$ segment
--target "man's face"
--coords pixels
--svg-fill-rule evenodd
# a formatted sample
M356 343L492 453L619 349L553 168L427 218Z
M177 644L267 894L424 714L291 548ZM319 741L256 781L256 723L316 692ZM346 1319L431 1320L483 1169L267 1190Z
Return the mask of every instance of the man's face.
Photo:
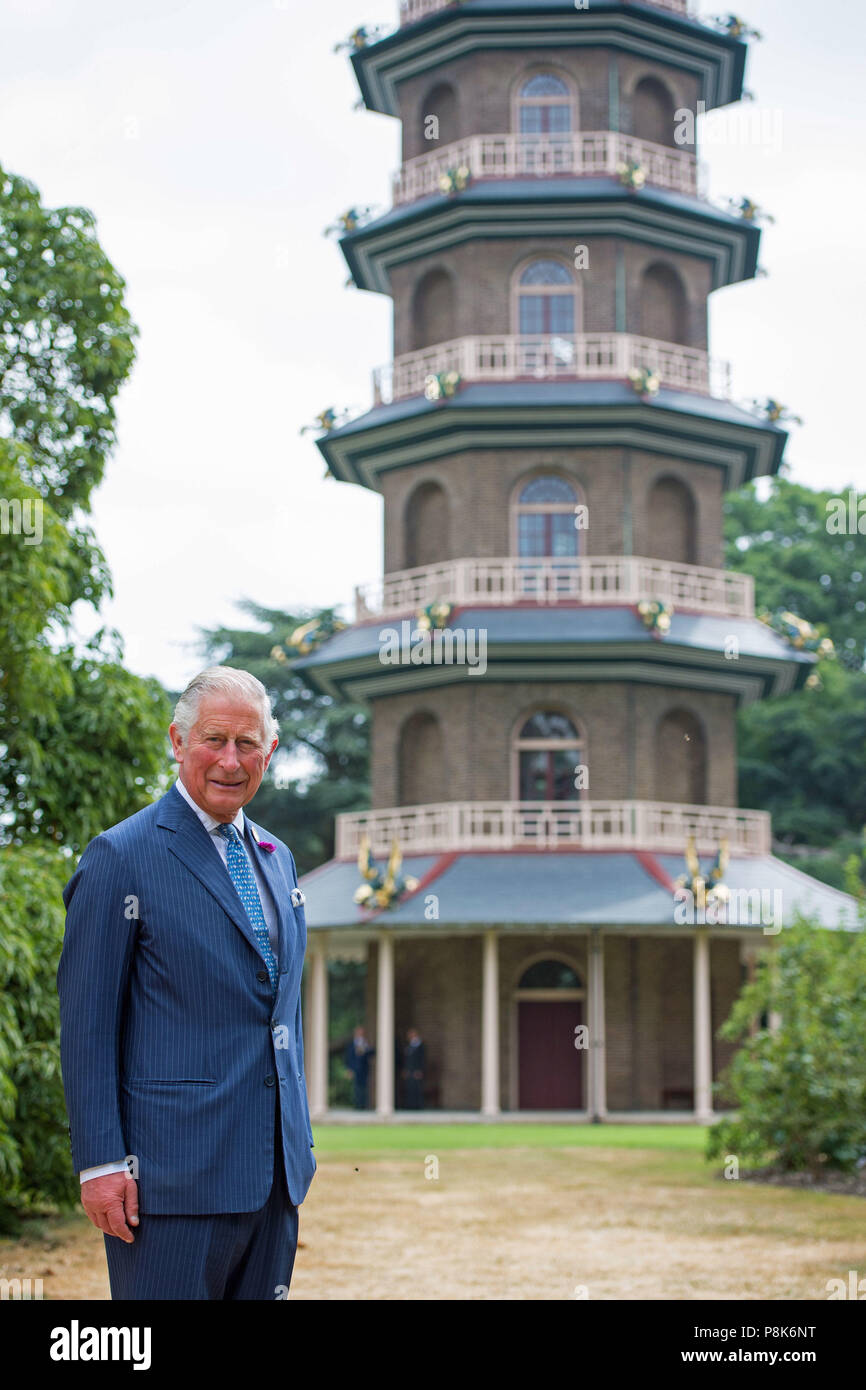
M227 695L204 695L199 702L197 717L186 741L182 739L176 725L172 724L169 731L182 782L198 806L222 823L232 821L240 808L250 801L258 789L278 740L274 739L269 748L263 740L261 713L258 707L240 698Z

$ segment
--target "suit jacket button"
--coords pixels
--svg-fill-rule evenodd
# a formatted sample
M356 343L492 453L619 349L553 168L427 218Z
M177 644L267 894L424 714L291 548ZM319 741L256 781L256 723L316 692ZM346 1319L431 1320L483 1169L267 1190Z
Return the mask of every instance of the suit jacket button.
M269 980L269 976L267 970L259 970L256 977L259 982L265 982Z
M269 1074L265 1079L266 1086L273 1087L275 1084L275 1079L273 1074Z

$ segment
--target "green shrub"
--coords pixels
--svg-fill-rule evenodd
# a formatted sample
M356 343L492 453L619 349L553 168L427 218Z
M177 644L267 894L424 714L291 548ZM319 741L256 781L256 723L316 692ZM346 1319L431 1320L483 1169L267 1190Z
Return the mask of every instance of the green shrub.
M718 1086L734 1097L738 1114L711 1127L708 1138L707 1158L729 1155L791 1171L833 1169L853 1172L866 1160L866 945L865 931L830 931L801 918L779 938L778 945L759 962L754 980L744 988L719 1036L741 1044ZM767 1024L775 1011L781 1023L774 1032L766 1025L751 1032L756 1020Z
M0 1229L12 1233L18 1228L15 1214L47 1204L65 1207L77 1201L78 1185L72 1170L59 1056L59 1005L56 987L56 973L64 932L63 888L75 862L58 848L30 845L0 848Z

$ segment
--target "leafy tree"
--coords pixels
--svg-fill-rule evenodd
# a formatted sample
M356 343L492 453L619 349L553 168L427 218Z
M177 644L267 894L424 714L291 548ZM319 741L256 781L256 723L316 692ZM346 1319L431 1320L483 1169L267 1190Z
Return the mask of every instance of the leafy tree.
M822 663L822 689L799 691L788 696L747 706L741 713L738 739L740 804L767 810L772 813L774 836L783 841L819 846L832 844L839 836L858 831L866 822L866 674L853 674L833 663Z
M837 495L775 478L766 501L759 501L754 483L727 497L725 503L726 565L754 575L757 611L785 609L796 613L833 638L839 661L821 663L821 687L745 707L738 715L739 803L771 811L775 837L784 843L804 843L818 847L844 842L841 854L791 861L842 888L851 837L859 836L866 817L866 535L838 535L828 528L828 503Z
M0 432L30 446L24 478L52 503L58 513L68 520L76 507L86 507L115 442L114 398L133 365L135 328L123 300L124 282L98 242L93 215L82 207L44 208L35 185L0 168Z
M16 1213L48 1200L63 1207L77 1200L78 1181L71 1168L58 1049L59 1007L55 978L63 937L64 916L61 892L71 870L71 858L56 847L31 846L0 848L0 1231L13 1232L19 1227Z
M759 500L753 483L727 496L724 507L725 517L726 564L729 569L746 571L755 577L757 608L772 611L782 607L825 629L834 642L841 662L849 670L862 671L866 657L866 535L836 535L828 531L828 501L839 494L813 490L777 476L765 501Z
M63 932L62 886L74 868L74 854L94 835L152 800L167 770L167 704L157 681L139 679L124 669L118 635L104 630L85 645L75 641L71 609L79 600L95 605L111 590L107 566L86 522L86 510L114 439L114 398L132 363L134 329L122 301L123 283L98 244L91 215L81 209L45 210L32 184L0 172L0 605L0 997L0 1219L8 1227L12 1210L48 1200L62 1203L74 1194L58 1055L58 1009L55 974Z
M0 634L0 811L3 839L23 841L39 833L78 851L92 836L150 802L159 789L167 767L167 702L159 683L134 676L123 668L117 635L103 630L83 646L70 637L70 595L78 586L75 577L82 564L82 553L55 511L19 474L20 462L30 456L26 446L0 440L0 496L6 502L41 507L41 538L10 531L0 537L0 604L5 618Z
M0 436L22 446L15 453L21 483L31 485L67 527L70 544L67 549L68 605L79 598L96 604L109 590L107 567L85 518L92 491L101 480L116 437L114 401L131 368L137 331L123 302L124 282L98 242L93 215L83 207L45 208L33 183L0 169Z
M734 1095L738 1114L713 1126L708 1133L707 1156L711 1159L734 1153L743 1161L766 1162L787 1171L808 1170L816 1174L827 1168L855 1172L866 1158L866 1057L862 1044L866 1022L866 931L825 931L802 917L780 938L778 947L759 962L754 980L744 988L719 1036L741 1043L719 1084ZM777 1031L757 1023L774 1012L781 1017Z
M243 668L257 676L268 689L280 727L281 746L261 787L249 808L250 814L290 844L301 874L330 858L334 851L334 817L341 812L369 806L369 716L364 707L314 692L291 668L286 644L293 630L315 617L333 618L334 609L292 614L243 601L236 606L257 626L203 630L202 649L206 661ZM280 764L288 754L291 760L284 778ZM276 648L286 659L278 660L271 654Z

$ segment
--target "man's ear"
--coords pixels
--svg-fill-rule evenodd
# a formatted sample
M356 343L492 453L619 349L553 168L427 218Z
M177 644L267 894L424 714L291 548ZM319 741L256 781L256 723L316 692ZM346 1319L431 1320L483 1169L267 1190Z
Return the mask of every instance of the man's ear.
M278 745L279 739L275 737L268 753L266 754L264 767L266 771L273 754Z
M169 729L169 734L175 759L178 763L182 762L183 741L176 724L172 723Z

